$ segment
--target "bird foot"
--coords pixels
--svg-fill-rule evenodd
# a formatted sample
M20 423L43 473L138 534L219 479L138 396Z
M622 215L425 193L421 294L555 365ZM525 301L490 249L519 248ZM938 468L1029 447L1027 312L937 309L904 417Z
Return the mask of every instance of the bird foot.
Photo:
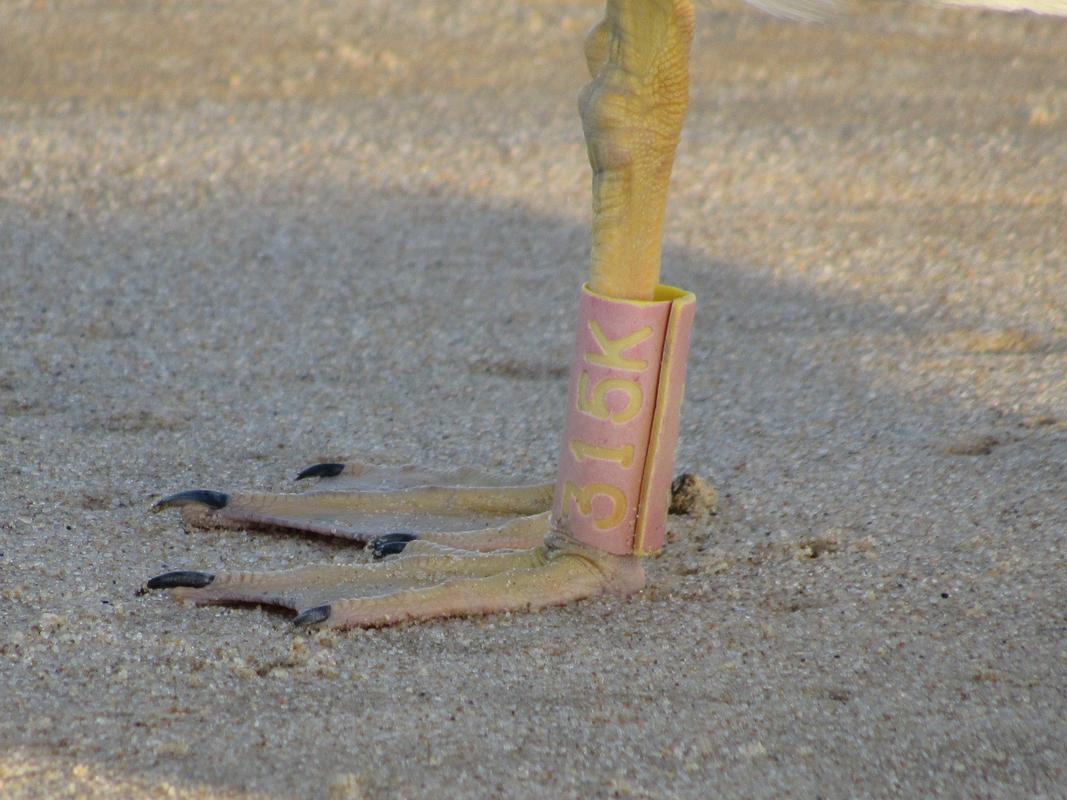
M174 596L201 604L246 603L266 604L296 610L295 624L331 627L376 627L412 620L541 608L603 593L631 594L644 586L644 571L637 557L610 555L549 530L548 510L552 501L553 485L514 485L472 470L430 471L411 466L392 468L354 462L318 464L303 471L297 478L319 478L316 489L298 494L258 494L192 490L173 495L155 503L154 512L178 506L188 522L203 527L270 527L342 537L368 546L377 562L346 566L322 565L275 572L169 572L149 580L149 589L173 589Z
M541 542L548 531L547 513L552 503L553 484L516 484L467 468L442 471L423 469L415 466L387 467L358 462L316 464L298 473L297 480L318 478L315 489L300 493L230 493L200 489L180 492L162 499L151 508L155 512L179 507L186 522L202 528L277 528L337 537L372 546L376 556L398 554L407 542L418 539L471 550L533 547Z

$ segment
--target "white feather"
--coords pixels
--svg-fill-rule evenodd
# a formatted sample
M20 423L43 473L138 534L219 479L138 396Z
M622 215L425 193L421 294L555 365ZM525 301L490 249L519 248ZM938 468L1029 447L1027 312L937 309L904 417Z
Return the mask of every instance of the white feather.
M1052 15L1067 16L1067 0L937 0L941 3L946 5L976 7L1002 11L1015 12L1020 11Z
M819 21L856 8L857 4L846 0L745 0L748 4L761 11L782 18L806 21ZM978 8L1008 12L1027 12L1046 15L1067 16L1067 0L917 0L928 4Z

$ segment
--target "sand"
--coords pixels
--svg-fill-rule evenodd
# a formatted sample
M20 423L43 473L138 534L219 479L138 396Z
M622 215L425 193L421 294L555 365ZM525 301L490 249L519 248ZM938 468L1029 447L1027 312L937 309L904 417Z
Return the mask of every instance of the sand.
M701 299L677 466L708 478L718 496L713 516L671 517L671 543L649 566L651 588L631 600L602 599L546 612L337 634L293 631L285 615L261 609L191 608L141 588L148 576L174 568L240 569L361 560L363 552L309 537L185 530L176 515L146 513L160 495L192 487L290 489L297 470L320 459L356 455L479 465L536 479L553 474L575 297L588 256L588 174L574 100L584 77L579 44L599 6L570 0L167 3L5 2L0 17L0 797L506 798L1067 797L1067 68L1067 21L881 4L824 26L789 25L719 3L700 11L693 94L667 225L665 276Z

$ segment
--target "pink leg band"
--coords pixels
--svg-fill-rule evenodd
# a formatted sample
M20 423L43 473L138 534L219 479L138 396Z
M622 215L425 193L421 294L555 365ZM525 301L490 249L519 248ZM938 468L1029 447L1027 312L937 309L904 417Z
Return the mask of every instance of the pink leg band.
M617 555L654 553L663 546L692 324L695 310L695 295L669 286L658 286L653 301L622 300L594 293L583 285L580 299L577 341L571 372L567 413L552 520L554 529L564 531L583 543Z

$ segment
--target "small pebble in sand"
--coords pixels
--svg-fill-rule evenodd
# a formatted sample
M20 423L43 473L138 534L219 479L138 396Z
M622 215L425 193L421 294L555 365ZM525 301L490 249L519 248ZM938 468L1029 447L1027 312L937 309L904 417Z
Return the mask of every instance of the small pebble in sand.
M1039 104L1032 107L1029 114L1028 123L1031 127L1043 127L1052 124L1056 119L1056 114L1043 104Z
M1022 330L1011 329L1001 331L987 332L976 331L963 334L962 339L963 348L969 353L983 355L1014 355L1031 353L1040 350L1043 344L1042 340L1037 336Z
M342 773L335 776L330 783L328 797L332 800L361 800L367 796L364 787L363 781L359 775L351 773Z
M717 494L713 486L697 475L690 473L684 473L676 477L672 484L671 491L671 501L669 513L693 516L704 516L715 512L717 503Z
M998 438L990 434L976 434L972 433L960 436L949 443L945 448L946 453L952 455L967 455L971 456L988 455L1000 443Z

